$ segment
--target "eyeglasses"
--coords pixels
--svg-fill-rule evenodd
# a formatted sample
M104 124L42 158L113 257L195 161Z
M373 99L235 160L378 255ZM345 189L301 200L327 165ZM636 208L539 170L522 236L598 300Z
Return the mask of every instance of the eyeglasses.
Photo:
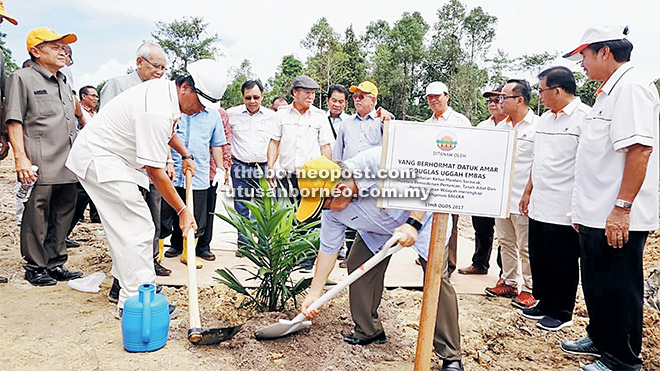
M165 71L166 69L165 65L161 65L153 63L147 59L142 57L141 58L148 63L153 67L158 70Z
M557 86L554 86L556 87L549 87L544 89L540 88L538 89L538 93L541 94L546 91L556 89L561 87Z
M500 103L500 99L499 96L495 98L486 98L486 103L490 104L491 103L497 104Z
M248 101L253 100L258 100L262 98L261 96L244 96L243 98Z
M356 100L361 100L365 98L365 97L369 97L373 96L370 94L366 94L356 93L354 94L353 95L353 99Z
M517 98L523 96L521 95L514 95L510 96L504 95L500 95L499 97L499 101L502 102L503 102L507 99L512 98Z

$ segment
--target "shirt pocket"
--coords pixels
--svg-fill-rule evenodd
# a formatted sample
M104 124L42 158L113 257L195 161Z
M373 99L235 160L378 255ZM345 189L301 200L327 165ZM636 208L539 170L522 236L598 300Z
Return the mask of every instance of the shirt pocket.
M382 140L382 133L380 129L380 121L375 120L368 123L364 132L364 136L367 143L374 146L381 144Z
M54 96L50 95L42 95L38 94L40 95L35 95L35 103L37 111L41 117L51 117L57 115L60 110L58 108L62 106L62 104L58 98Z

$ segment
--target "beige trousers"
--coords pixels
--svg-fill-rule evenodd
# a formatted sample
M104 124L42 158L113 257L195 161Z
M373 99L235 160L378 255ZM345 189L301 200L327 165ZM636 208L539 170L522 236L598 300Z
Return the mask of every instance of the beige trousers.
M528 245L528 217L515 214L511 214L509 218L503 219L495 219L496 232L501 249L502 263L502 277L507 285L518 287L518 270L519 260L522 270L522 281L521 291L525 291L531 293L533 285L530 264Z

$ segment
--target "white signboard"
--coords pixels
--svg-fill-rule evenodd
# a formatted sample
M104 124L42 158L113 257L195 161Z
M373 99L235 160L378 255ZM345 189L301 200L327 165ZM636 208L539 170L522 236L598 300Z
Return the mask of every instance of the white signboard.
M428 195L426 199L395 197L380 197L379 207L504 218L509 216L509 208L512 179L512 169L516 144L516 132L512 130L481 129L473 127L457 127L426 123L402 121L392 121L385 126L381 168L386 169L392 173L415 173L414 177L392 177L381 179L380 185L381 191L396 189L401 194L405 194L405 189L420 188L422 194Z

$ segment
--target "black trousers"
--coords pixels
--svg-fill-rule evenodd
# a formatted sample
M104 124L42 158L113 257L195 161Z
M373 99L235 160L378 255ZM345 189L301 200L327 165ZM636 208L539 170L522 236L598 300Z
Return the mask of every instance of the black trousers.
M643 289L643 274L642 255L648 232L642 231L630 232L628 242L621 248L614 248L608 245L604 229L579 226L579 232L582 284L590 321L587 331L595 346L602 354L600 361L613 370L637 370L641 368L642 362L639 357L642 341Z
M489 263L491 255L494 237L494 225L495 223L494 218L486 217L472 216L472 222L475 233L475 251L472 258L472 265L477 268L487 270L491 267Z
M553 224L537 221L529 218L529 248L530 264L533 281L533 297L539 301L538 308L546 315L563 322L571 320L574 307L579 279L579 263L580 249L578 233L570 226Z
M76 183L76 187L77 195L76 205L72 220L69 228L67 236L71 233L80 220L82 220L84 216L84 212L88 205L90 209L90 220L99 220L98 212L94 204L80 183Z
M46 185L35 185L25 206L20 232L21 240L21 253L25 261L24 268L31 271L54 268L62 265L66 262L68 257L65 242L74 212L76 203L76 184L71 182L66 184Z
M161 223L161 211L162 197L159 192L154 185L150 183L149 190L141 188L140 189L147 204L149 208L152 219L155 229L153 244L153 256L155 260L158 256L159 250L159 243Z
M207 204L206 223L206 227L204 232L199 238L197 244L197 252L206 251L210 251L210 244L212 239L213 231L213 226L214 218L217 218L214 214L216 205L217 193L216 193L218 185L210 186L207 190Z
M160 238L164 238L171 234L170 244L172 248L180 252L183 250L183 237L182 232L179 226L179 219L175 210L165 202L161 202L161 225ZM207 218L207 189L202 190L193 190L194 217L198 227L195 238L199 238L205 233ZM185 200L185 189L182 187L175 187L176 191L183 200ZM198 254L202 251L197 248L196 253Z

